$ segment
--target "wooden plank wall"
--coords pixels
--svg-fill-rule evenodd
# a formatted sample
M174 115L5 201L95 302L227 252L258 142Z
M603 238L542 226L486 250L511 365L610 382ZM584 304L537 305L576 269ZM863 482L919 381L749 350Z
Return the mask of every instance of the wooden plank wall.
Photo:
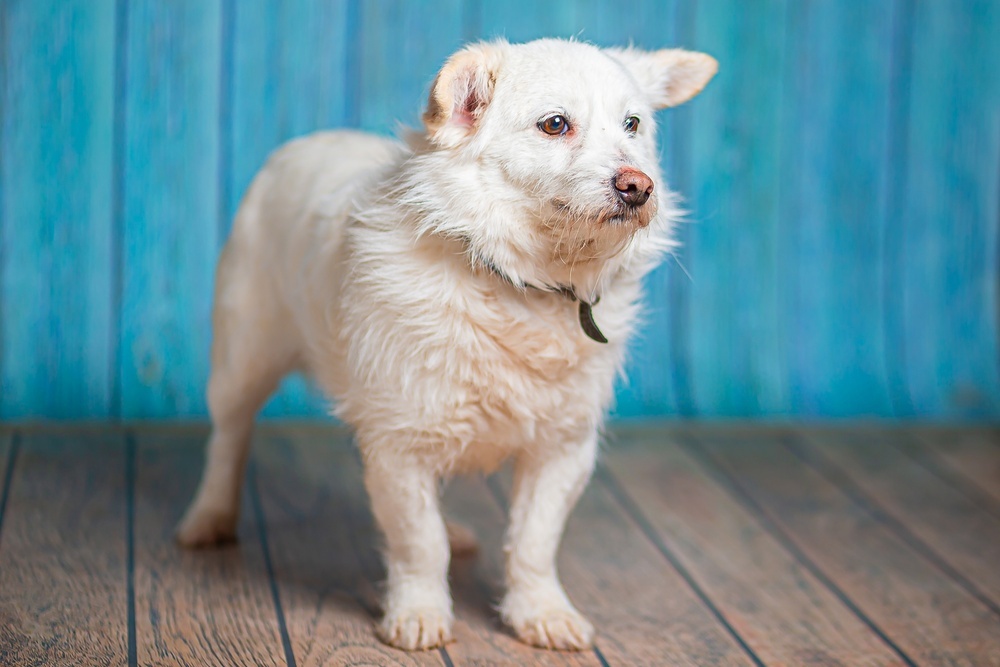
M0 12L0 418L122 418L203 416L213 266L244 188L271 149L291 137L324 127L351 126L382 132L416 121L429 83L441 61L464 41L501 35L517 41L543 36L577 36L599 44L678 45L709 51L723 63L718 77L692 105L661 114L662 157L669 182L685 196L692 221L679 231L685 248L650 277L648 317L619 394L618 415L991 418L1000 416L998 329L1000 294L1000 4L991 0L847 0L683 0L504 2L473 0L299 1L5 0ZM323 403L300 381L290 381L266 409L269 416L320 414Z

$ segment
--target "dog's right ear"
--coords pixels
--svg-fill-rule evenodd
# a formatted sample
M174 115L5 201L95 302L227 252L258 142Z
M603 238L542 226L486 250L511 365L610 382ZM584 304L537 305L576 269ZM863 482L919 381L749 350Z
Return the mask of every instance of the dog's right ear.
M496 77L508 45L501 40L470 45L451 56L434 80L423 119L429 139L440 147L456 147L473 134L484 110L492 99Z

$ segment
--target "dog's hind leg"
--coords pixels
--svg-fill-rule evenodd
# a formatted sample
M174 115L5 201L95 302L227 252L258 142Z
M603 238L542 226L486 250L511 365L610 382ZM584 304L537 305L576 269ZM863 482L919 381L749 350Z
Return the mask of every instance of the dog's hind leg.
M465 525L448 520L445 523L451 557L453 559L471 558L477 555L478 551L478 543L475 535L473 531Z
M255 415L283 377L295 363L295 350L288 338L289 320L269 311L270 301L249 281L226 285L225 276L220 275L220 288L217 292L212 355L212 369L208 389L208 401L213 430L208 445L204 473L195 498L176 531L176 540L184 547L207 546L235 539L242 484L248 457Z

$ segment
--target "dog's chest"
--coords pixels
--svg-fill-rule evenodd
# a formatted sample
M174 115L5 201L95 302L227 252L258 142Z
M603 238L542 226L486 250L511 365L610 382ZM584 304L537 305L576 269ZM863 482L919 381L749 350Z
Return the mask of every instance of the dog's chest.
M421 252L408 248L394 262L376 261L361 263L348 272L338 317L328 320L340 324L348 380L338 394L338 416L364 430L393 433L385 439L410 451L422 451L441 470L491 469L518 449L561 443L593 431L611 399L613 381L626 335L607 311L608 335L620 334L609 345L593 341L581 329L578 303L560 294L516 290L493 275L472 273L456 254ZM602 304L595 313L600 323L606 305Z
M464 328L470 336L464 345L453 345L451 349L453 368L461 370L454 378L456 395L465 398L456 405L480 431L475 438L478 442L489 441L502 446L519 446L530 444L524 441L550 438L595 422L609 398L615 367L612 350L586 337L579 325L576 303L557 295L524 295L512 300L509 295L487 293L473 309L455 316L464 319Z

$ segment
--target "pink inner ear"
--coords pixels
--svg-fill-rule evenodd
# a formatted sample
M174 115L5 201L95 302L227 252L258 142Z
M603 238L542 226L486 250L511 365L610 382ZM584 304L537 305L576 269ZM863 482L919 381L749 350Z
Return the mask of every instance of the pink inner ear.
M460 100L456 105L451 120L454 125L465 127L472 127L476 121L475 113L479 105L474 90L468 88L463 91L463 95Z
M454 105L450 121L452 125L465 128L470 128L474 126L477 118L478 112L483 103L479 96L477 88L476 73L471 70L466 70L457 77L454 83Z

